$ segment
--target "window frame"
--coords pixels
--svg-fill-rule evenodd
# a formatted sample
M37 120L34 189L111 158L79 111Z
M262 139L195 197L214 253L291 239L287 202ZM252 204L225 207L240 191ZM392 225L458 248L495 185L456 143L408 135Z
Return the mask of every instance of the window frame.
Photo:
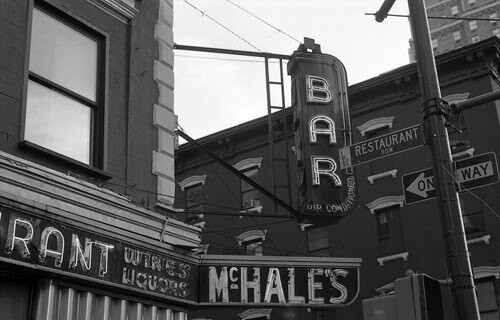
M29 2L28 35L26 41L25 71L24 75L23 98L21 125L21 138L20 147L41 152L51 158L75 165L87 172L100 178L110 179L111 175L105 172L106 156L105 145L106 147L107 87L109 40L109 35L101 30L96 26L76 17L66 10L64 11L43 2L34 0ZM96 42L96 83L95 102L81 95L30 70L30 60L33 23L33 15L35 8L53 19L87 38ZM89 163L82 162L69 156L26 139L27 123L26 125L28 90L28 84L31 81L72 100L90 109L89 138Z

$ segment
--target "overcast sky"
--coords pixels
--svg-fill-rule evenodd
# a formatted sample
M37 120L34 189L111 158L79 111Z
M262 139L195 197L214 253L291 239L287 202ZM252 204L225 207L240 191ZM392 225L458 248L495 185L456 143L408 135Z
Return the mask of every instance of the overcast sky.
M364 15L378 10L384 0L185 0L174 0L174 39L177 44L274 53L291 55L299 44L294 38L303 41L303 37L314 38L321 46L322 52L336 56L346 65L349 84L360 82L409 63L408 50L410 31L408 19L389 17L382 23L377 23L373 16ZM175 50L175 112L179 117L179 123L190 136L198 138L267 114L264 62L229 61L234 60L260 60L257 58ZM408 14L407 0L397 0L390 13ZM289 35L289 37L260 21L234 5L231 1ZM279 64L272 63L271 77L277 77ZM246 41L242 40L209 18L216 20ZM285 95L289 106L290 89L287 85ZM205 16L190 5L186 1L205 13ZM273 95L273 104L279 103Z

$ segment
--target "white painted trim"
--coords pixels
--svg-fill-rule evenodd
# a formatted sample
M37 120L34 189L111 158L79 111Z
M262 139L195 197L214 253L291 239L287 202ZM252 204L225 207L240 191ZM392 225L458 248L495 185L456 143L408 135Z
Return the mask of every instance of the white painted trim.
M383 117L372 119L368 121L357 127L361 134L361 136L366 136L364 135L368 132L372 132L383 128L386 127L392 128L395 117L393 116L389 116L391 117Z
M471 244L480 243L484 242L484 244L489 244L491 236L489 235L485 235L483 236L467 240L467 244Z
M237 315L242 319L240 320L247 320L256 318L265 317L270 320L270 315L272 311L272 309L249 309Z
M497 279L500 279L500 266L479 266L473 268L473 272L474 278L475 280L493 276Z
M468 148L468 149L455 153L452 154L452 159L464 156L468 155L466 156L472 157L474 155L475 149L476 148Z
M404 253L400 253L388 256L376 258L379 264L379 266L383 266L385 262L393 261L396 260L401 259L405 261L407 261L409 253L407 252L402 252Z
M99 230L105 230L119 238L165 248L171 245L187 247L197 247L200 242L200 229L186 224L178 220L167 218L168 222L164 232L165 216L128 202L126 198L112 191L78 179L0 151L0 197L42 210L73 225L84 225L86 229Z
M105 12L117 19L125 23L134 18L139 11L135 8L135 0L128 1L118 0L86 0L93 4ZM130 5L134 2L134 6Z
M373 184L375 180L381 179L387 177L397 178L396 177L397 173L397 169L393 169L393 170L388 171L369 176L367 178L371 185L372 184Z
M240 212L244 213L249 212L254 212L261 213L263 208L262 206L259 206L250 208L240 211Z
M376 199L371 202L366 204L367 208L369 209L371 214L375 214L375 211L394 206L398 205L398 206L402 207L404 202L404 195L400 195L402 196L387 196Z
M467 100L470 94L469 92L464 92L466 93L460 93L448 95L442 98L444 100L450 104L455 103L455 104L458 103L463 102Z
M179 182L178 183L178 184L181 188L182 191L185 191L186 188L199 184L205 185L205 180L206 182L207 175L194 175L196 176L191 176L186 178Z
M248 158L240 161L234 165L232 166L239 171L254 167L260 168L261 167L261 163L263 159L263 157L260 157L256 158Z
M301 231L305 231L309 228L314 226L314 224L310 223L300 223L300 225Z
M252 240L261 239L261 241L264 241L266 237L267 231L268 230L250 230L241 234L236 237L235 238L238 243L239 247L240 246L245 242L251 241Z

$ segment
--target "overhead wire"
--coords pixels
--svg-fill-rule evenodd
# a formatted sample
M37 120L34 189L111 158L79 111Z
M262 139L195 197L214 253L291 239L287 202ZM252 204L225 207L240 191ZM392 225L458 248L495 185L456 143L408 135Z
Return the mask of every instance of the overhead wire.
M473 20L484 21L500 21L500 19L496 18L477 18L457 17L453 17L433 16L429 16L426 18L431 19L454 20L475 21ZM388 17L402 17L409 18L410 16L411 15L395 14L387 14ZM365 15L377 15L374 13L365 13Z
M437 164L441 166L446 173L465 191L467 192L482 203L483 204L500 220L500 215L487 203L482 199L472 192L471 191L471 190L463 186L447 168L442 164L436 161Z
M187 0L183 0L183 1L209 19L235 36L256 50L260 52L264 52L250 42L238 34L215 19L207 14L203 11L195 6Z
M301 41L292 36L280 29L271 24L263 19L259 17L255 14L246 9L241 6L230 0L225 0L228 2L241 10L272 28L278 32L299 43L300 45Z
M265 63L265 60L240 59L228 58L223 58L204 56L199 56L187 55L177 54L174 56L179 57L186 58L199 59L212 60L223 61L236 62L257 63ZM268 63L277 64L281 63L279 61L270 60ZM286 64L286 62L281 62L284 64Z

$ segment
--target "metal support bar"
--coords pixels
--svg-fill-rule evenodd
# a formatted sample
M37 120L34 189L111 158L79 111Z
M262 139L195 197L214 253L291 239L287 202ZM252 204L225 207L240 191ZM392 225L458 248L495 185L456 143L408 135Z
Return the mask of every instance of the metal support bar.
M465 101L454 104L451 104L451 107L455 113L458 113L471 108L493 101L500 99L500 90L484 94L480 96L469 99Z
M237 176L241 179L278 204L288 211L292 216L299 217L299 212L285 202L253 180L245 175L223 160L203 146L201 145L181 130L176 130L176 133L190 143L191 143L229 171Z
M269 53L265 52L245 51L228 49L207 47L193 46L174 44L174 49L179 50L191 51L206 52L224 54L234 55L249 56L266 58L275 59L281 59L288 60L292 57L290 55L286 55Z

